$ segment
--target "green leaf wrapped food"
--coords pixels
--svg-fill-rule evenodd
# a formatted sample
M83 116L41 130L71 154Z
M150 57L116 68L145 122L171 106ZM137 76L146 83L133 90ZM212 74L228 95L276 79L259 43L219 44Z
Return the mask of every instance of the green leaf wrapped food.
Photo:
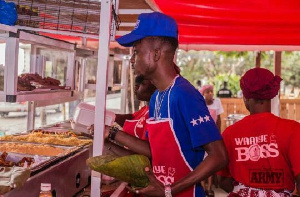
M145 172L145 167L150 167L150 162L148 158L142 155L130 155L121 157L110 155L104 155L102 156L98 156L87 159L87 165L93 170L115 178L125 182L130 183L134 187L145 187L149 184L149 180Z

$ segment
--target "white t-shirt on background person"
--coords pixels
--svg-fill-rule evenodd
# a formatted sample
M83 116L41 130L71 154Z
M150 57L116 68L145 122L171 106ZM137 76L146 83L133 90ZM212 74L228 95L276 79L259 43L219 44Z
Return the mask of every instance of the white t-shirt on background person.
M218 115L222 114L224 111L223 106L222 108L221 100L218 98L214 98L213 103L211 105L207 105L207 106L209 110L210 114L216 123Z

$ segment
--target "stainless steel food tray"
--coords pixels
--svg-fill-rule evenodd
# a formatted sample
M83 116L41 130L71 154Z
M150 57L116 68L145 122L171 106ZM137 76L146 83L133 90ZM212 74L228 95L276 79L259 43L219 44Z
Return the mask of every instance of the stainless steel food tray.
M23 143L27 143L38 144L43 145L58 146L73 147L77 146L78 147L83 147L88 146L92 143L88 144L76 145L62 145L58 144L46 143L34 142L26 141L10 140L1 140L0 138L0 142L8 142ZM87 136L79 136L75 137L78 138L80 140L85 140L92 139ZM17 134L12 135L14 136L29 135L27 134L29 133L21 133ZM68 136L64 137L67 138L68 138Z
M45 144L30 142L14 141L0 141L0 144L12 143L17 144L21 144L19 145L26 144L32 144L34 146L36 145L43 146L43 145L52 147L56 148L60 148L64 150L64 152L54 156L63 156L70 153L71 152L76 151L76 150L81 148L82 147L72 146L67 146L55 145ZM41 156L50 156L48 155L42 155L41 153ZM10 151L5 151L8 152ZM23 154L25 153L20 153Z
M38 156L45 158L49 158L49 160L47 160L31 168L30 167L31 172L31 176L32 176L50 167L51 166L59 163L67 158L72 156L84 149L87 147L77 147L63 146L51 145L47 145L50 146L64 149L65 151L62 153L55 156L51 156L39 155ZM36 155L32 154L28 154L5 151L10 155L11 154L22 156L20 155L26 155L30 157L34 157ZM17 142L5 142L1 141L0 144L3 143L14 143L21 144L23 143ZM30 144L37 145L45 145L43 144L32 143Z

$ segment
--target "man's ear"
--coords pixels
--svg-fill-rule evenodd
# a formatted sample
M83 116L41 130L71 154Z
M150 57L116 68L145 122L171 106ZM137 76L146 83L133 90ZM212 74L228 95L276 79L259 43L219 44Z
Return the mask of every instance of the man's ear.
M243 96L243 100L245 104L247 103L248 104L249 103L249 99L247 99L244 97Z
M154 61L157 62L161 57L161 49L159 48L157 49L155 49L154 52Z
M247 110L251 110L249 109L250 105L250 100L245 98L243 95L243 100L246 108Z

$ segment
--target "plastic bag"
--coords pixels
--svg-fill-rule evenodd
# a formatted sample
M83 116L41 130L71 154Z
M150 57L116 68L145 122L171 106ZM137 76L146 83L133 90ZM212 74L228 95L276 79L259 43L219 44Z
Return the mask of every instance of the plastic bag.
M17 19L17 13L15 4L12 2L8 3L3 0L0 0L0 24L3 24L12 26L16 23Z
M26 168L13 166L14 167L0 167L0 195L8 192L12 189L21 187L27 180L30 176L30 170Z

